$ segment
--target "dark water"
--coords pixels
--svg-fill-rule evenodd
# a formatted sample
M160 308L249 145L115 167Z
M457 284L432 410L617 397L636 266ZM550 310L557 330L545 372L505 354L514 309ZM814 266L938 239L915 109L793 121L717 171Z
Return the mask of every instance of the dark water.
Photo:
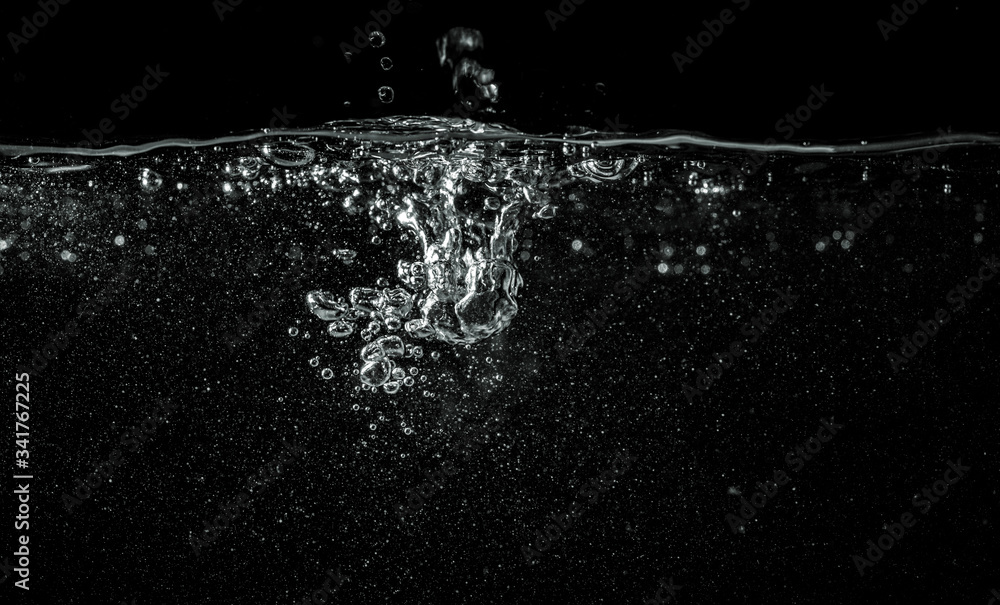
M678 133L617 138L596 133L534 138L494 124L417 119L331 124L322 129L95 150L7 146L0 164L0 280L4 369L12 375L30 373L30 459L30 495L30 546L30 603L292 603L340 582L329 602L642 602L670 585L678 602L889 602L918 582L927 603L987 601L995 579L996 509L996 290L998 151L993 137L945 133L848 145L760 147ZM870 567L857 559L905 514L914 524ZM281 459L280 472L261 487L247 480ZM745 520L739 512L761 490L771 495ZM942 477L955 480L942 496L919 495ZM204 524L218 518L226 526L206 533Z

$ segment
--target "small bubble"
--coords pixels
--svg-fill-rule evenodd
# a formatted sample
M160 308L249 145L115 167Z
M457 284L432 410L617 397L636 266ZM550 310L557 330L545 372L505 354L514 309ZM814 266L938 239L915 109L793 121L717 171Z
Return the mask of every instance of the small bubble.
M408 387L409 387L413 386L414 382L415 382L413 378L409 376L408 375L405 379L404 377L403 384Z
M414 366L415 367L411 367L409 370L410 375L414 376L418 374L419 372L418 368Z
M710 266L706 264L707 265L701 265L700 269L701 273L707 275L711 270Z
M378 48L382 47L386 43L386 39L384 35L381 31L376 29L377 30L372 31L369 37L371 44L374 48Z
M299 332L298 328L294 327L290 327L288 331L289 335L293 337L297 336Z
M117 246L123 246L125 242L125 240L124 236L120 235L119 235L115 237L114 242Z
M434 350L431 354L431 358L435 361L439 360L440 358L440 352Z
M404 434L409 435L413 434L413 430L410 428L405 428L404 430Z
M374 236L370 242L374 245L379 245L382 243L382 239L378 236Z
M385 86L381 86L378 91L378 96L381 102L385 104L391 103L394 99L394 91L391 87Z
M664 274L668 273L670 269L669 264L665 263L659 263L657 266L657 271L662 274Z
M815 247L817 251L821 252L825 250L827 245L826 242L825 242L821 240L816 243Z
M984 237L982 233L977 233L975 234L974 235L973 240L975 244L980 244L984 241Z
M393 66L392 60L388 57L382 57L380 61L381 67L386 71L391 70Z
M682 264L676 264L674 267L674 273L679 274L681 274L684 270L684 265Z
M383 384L383 390L388 394L394 394L400 391L401 385L400 381L391 381Z
M572 242L571 246L574 251L579 251L581 250L583 246L583 242L582 241L577 239Z
M703 246L698 246L696 249L696 254L700 256L704 256L705 255L707 251L706 247L702 245Z
M329 368L324 368L321 374L323 379L324 379L328 380L332 378L334 374L333 370Z
M139 229L144 230L147 228L148 224L146 220L142 219L137 222Z
M374 424L370 424L369 427L372 431L376 430L377 426Z
M405 370L399 367L393 369L391 374L393 379L397 380L401 380L405 378L406 374Z
M154 255L155 253L155 247L151 245L147 245L144 249L145 254L150 255Z
M163 185L163 180L161 176L155 172L147 168L141 171L140 180L141 187L148 192L152 192L157 190Z
M319 357L315 357L309 360L309 364L313 367L314 367L318 366L319 362Z

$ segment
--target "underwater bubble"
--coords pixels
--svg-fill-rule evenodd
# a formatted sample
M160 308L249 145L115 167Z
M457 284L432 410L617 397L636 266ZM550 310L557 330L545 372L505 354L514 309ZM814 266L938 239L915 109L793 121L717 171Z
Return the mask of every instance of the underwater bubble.
M381 102L385 104L391 103L394 99L394 91L391 87L385 86L381 86L378 91L378 96Z
M360 375L362 382L374 388L383 385L389 378L396 365L391 360L384 358L379 359L366 363L361 370Z
M163 184L163 179L159 174L145 167L141 172L140 177L140 184L143 190L147 192L152 192L158 190Z
M382 57L380 61L381 68L386 71L391 70L393 66L392 60L388 57Z
M347 303L341 299L335 299L332 293L321 291L312 291L307 294L306 299L307 308L320 319L326 321L331 321L345 318L350 310Z
M369 39L373 48L379 48L384 45L386 41L386 37L381 31L376 29L369 34Z
M309 360L309 364L313 367L314 367L318 366L319 362L319 357L315 357Z
M438 351L433 351L431 354L431 358L436 361L440 359L440 352Z
M409 369L410 374L414 376L418 374L419 372L418 368L414 366Z
M390 394L394 394L398 392L401 387L401 383L397 381L390 381L383 385L383 389L386 393Z
M327 334L336 338L343 338L348 336L354 332L354 324L341 320L336 320L329 324L327 328Z
M398 367L393 370L392 375L393 380L402 380L406 377L406 373L404 369Z
M125 238L121 235L119 235L115 237L114 241L115 245L119 246L123 246L125 242Z
M293 337L297 336L299 332L298 328L292 327L288 330L289 335Z
M403 384L408 387L409 387L413 386L414 382L415 382L413 378L409 376L408 376L403 379Z
M321 374L323 379L324 379L328 380L332 378L334 374L332 369L328 368L324 368Z
M387 317L385 321L386 326L389 331L396 331L400 329L402 325L401 320L396 317Z
M261 146L260 149L263 156L271 164L283 167L297 167L307 165L314 159L316 154L314 150L306 145L293 143L269 143Z
M557 207L552 205L546 205L534 213L533 218L546 219L550 219L555 217L556 213Z

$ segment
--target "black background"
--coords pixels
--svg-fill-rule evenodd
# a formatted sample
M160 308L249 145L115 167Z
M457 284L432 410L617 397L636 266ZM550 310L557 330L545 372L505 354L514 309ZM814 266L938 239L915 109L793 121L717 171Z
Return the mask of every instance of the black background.
M450 87L450 73L439 65L434 41L454 26L480 29L486 42L479 62L494 70L502 91L497 120L530 132L561 132L571 124L603 129L612 118L633 132L667 129L693 130L720 137L760 141L774 134L774 122L806 101L810 86L824 83L834 95L828 108L795 135L798 140L857 140L930 131L950 125L954 131L996 131L993 87L988 67L996 56L991 12L972 3L928 1L885 41L875 22L891 18L892 3L872 2L860 7L834 2L804 4L751 2L745 11L733 2L649 4L587 0L553 30L545 13L559 10L556 0L534 4L403 2L404 10L384 28L388 43L380 49L365 48L349 65L340 51L385 3L322 3L246 0L220 18L212 3L69 3L15 53L8 40L0 49L0 136L9 141L44 136L80 141L80 129L96 127L114 99L140 82L146 65L160 64L171 76L114 132L115 137L207 136L266 127L276 107L297 116L291 126L312 126L326 121L394 115L441 115L458 100ZM672 57L725 9L734 10L736 20L680 74ZM21 30L21 19L40 10L34 2L8 1L0 11L3 33ZM397 95L390 106L373 101L379 86L392 85ZM384 73L377 63L383 55L394 60L394 69Z
M121 255L139 265L139 276L31 386L38 468L32 595L1 586L27 603L294 603L322 584L324 570L341 566L352 579L331 602L643 602L667 576L682 586L677 603L768 602L986 602L996 586L996 509L996 280L898 375L885 357L996 249L995 152L954 148L852 249L815 252L816 236L840 228L851 208L905 175L901 158L823 163L779 157L723 202L746 217L724 231L696 212L680 160L663 159L663 172L678 182L636 191L575 184L583 209L551 221L530 221L538 260L520 263L526 283L514 325L470 351L429 343L442 360L422 363L437 396L423 397L419 386L394 399L355 393L356 377L339 375L357 359L356 346L332 346L301 302L312 288L372 285L409 247L369 245L371 224L292 191L259 203L208 204L200 220L176 220L170 186L199 178L201 162L224 164L206 151L164 168L165 188L138 193L135 175L145 159L63 177L83 210L74 214L57 195L24 201L43 177L17 172L28 193L4 190L5 229L45 252L20 263L18 247L5 254L1 298L4 372L23 362L117 271ZM776 136L775 123L822 84L835 95L795 136L795 140L859 142L922 132L997 132L993 73L995 22L985 9L929 0L886 42L875 24L892 13L892 4L785 3L634 4L588 0L553 31L544 13L559 3L411 3L385 27L386 47L364 50L348 65L338 48L386 5L244 1L221 21L211 3L95 5L73 0L17 52L0 46L0 139L8 143L75 142L111 113L111 101L140 82L149 64L171 75L115 131L110 143L176 136L203 138L265 128L282 108L295 115L290 127L394 115L441 115L455 104L450 72L438 64L435 40L456 25L479 29L487 45L476 57L502 83L498 114L478 114L534 134L618 123L627 131L688 130L752 142ZM510 422L408 526L398 523L391 510L448 449L456 417L479 419L497 401L511 414ZM657 275L613 323L565 361L554 348L661 240L674 243L690 268L683 278ZM292 239L308 254L321 249L313 222L356 248L364 261L348 267L330 259L300 284L282 289L280 310L234 353L221 338L287 270ZM306 445L308 456L198 559L191 554L188 537L292 436ZM180 402L183 409L108 485L69 516L60 497L118 445L118 436L159 396ZM740 335L739 326L773 300L772 287L789 287L803 296L799 305L701 400L687 405L679 388ZM640 461L537 566L525 563L519 549L625 446ZM784 463L785 453L814 434L821 416L848 426L738 537L724 521L739 500ZM959 457L973 471L863 578L851 560ZM736 21L681 74L671 58L725 8L736 11ZM368 420L400 408L417 421L418 437L409 440L382 426L370 437ZM97 246L76 266L57 261L66 229ZM33 2L5 2L0 12L4 35L39 9ZM693 276L694 244L708 242L715 274ZM306 363L315 355L339 374L326 382ZM128 199L89 194L88 178ZM671 195L682 201L676 216L655 209ZM569 252L574 237L596 250L592 257ZM391 106L374 100L384 84L396 90ZM105 241L120 231L129 243L121 251ZM489 379L496 372L517 383L506 390ZM20 228L28 205L40 228ZM293 324L314 338L288 338ZM395 61L389 73L377 65L383 55ZM247 266L263 250L263 267ZM374 410L351 412L354 401Z

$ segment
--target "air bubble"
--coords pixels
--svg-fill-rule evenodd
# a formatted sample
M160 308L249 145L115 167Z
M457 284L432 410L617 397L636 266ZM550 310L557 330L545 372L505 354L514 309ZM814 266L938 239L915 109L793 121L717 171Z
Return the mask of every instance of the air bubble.
M381 31L376 29L369 35L369 39L371 44L374 48L380 48L385 44L386 40L385 35Z
M392 60L388 57L383 57L380 61L381 68L386 71L391 70L393 66Z
M323 379L324 379L328 380L332 378L334 374L333 370L329 368L324 368L321 373Z
M143 190L147 192L153 192L159 189L163 184L163 179L159 174L145 167L141 172L140 180L140 184Z
M289 335L293 337L297 336L299 332L298 328L292 327L288 330Z
M378 96L381 102L385 104L391 103L394 99L394 91L391 87L385 86L381 86L378 91Z
M313 367L314 367L318 366L319 362L319 357L315 357L309 360L309 364Z

